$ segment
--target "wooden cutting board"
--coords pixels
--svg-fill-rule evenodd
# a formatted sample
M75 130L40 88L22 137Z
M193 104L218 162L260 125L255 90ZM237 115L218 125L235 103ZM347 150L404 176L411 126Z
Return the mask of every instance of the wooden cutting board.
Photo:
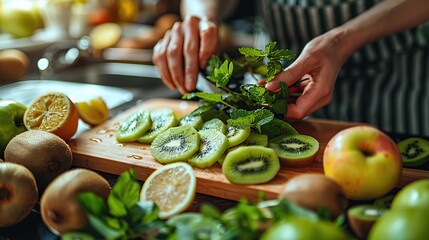
M115 138L114 133L121 121L132 113L140 109L153 110L163 108L171 108L179 116L189 113L197 106L195 102L167 99L152 99L135 106L119 114L103 124L88 130L69 142L73 153L73 166L119 175L133 167L139 180L144 180L156 169L162 165L152 158L149 149L149 145L138 143L118 143ZM197 179L197 192L209 195L232 200L240 200L246 197L249 201L256 202L261 190L268 199L277 197L283 186L290 178L303 173L323 173L322 157L325 146L332 137L341 130L352 126L359 125L359 123L352 123L323 120L310 119L297 122L292 124L300 133L312 136L319 141L320 147L314 162L310 166L301 168L288 168L283 166L275 178L268 183L256 185L239 185L230 183L222 173L220 165L216 164L210 168L204 169L194 168ZM404 169L402 177L398 185L400 187L412 181L422 178L429 178L428 171L409 169Z

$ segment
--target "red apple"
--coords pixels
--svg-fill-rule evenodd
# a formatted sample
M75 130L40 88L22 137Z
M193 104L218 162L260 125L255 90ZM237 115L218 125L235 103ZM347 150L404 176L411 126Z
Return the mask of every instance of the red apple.
M363 125L348 128L337 133L328 143L325 149L323 159L323 163L325 175L332 178L340 184L347 198L355 200L365 200L374 199L382 196L392 190L398 182L401 175L402 167L401 156L398 148L395 142L387 135L377 128Z

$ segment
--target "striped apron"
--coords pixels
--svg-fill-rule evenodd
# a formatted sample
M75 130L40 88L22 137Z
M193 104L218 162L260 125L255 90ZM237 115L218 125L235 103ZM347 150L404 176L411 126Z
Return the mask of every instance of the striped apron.
M395 133L429 136L429 22L415 28L384 38L365 46L353 54L344 65L337 79L332 100L330 104L314 113L311 117L370 123L375 125L385 131ZM341 24L358 15L381 0L257 0L257 14L260 18L256 25L259 32L268 33L265 43L259 43L260 47L268 41L277 41L280 47L290 49L299 54L305 44L314 37L327 31L332 28Z

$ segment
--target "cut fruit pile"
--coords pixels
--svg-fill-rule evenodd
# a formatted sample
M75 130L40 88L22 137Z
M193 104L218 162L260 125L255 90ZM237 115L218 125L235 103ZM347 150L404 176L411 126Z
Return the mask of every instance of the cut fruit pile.
M160 209L159 218L167 218L185 210L191 205L194 199L196 191L196 177L191 166L183 162L178 162L165 165L156 170L147 178L142 187L140 195L140 200L154 202Z
M306 166L312 162L319 148L317 140L309 136L293 133L283 135L270 139L267 134L259 133L250 127L244 128L234 127L215 117L203 120L202 116L190 114L178 119L171 109L166 108L152 111L140 110L133 113L123 120L116 133L116 139L120 142L137 142L149 144L151 153L155 160L163 164L178 162L186 162L196 168L207 168L217 163L221 165L223 173L230 182L238 184L257 184L267 182L274 178L282 165L295 167Z

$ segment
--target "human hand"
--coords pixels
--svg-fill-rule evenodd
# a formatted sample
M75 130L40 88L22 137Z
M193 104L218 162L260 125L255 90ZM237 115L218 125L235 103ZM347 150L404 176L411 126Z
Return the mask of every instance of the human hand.
M339 71L344 61L343 57L338 54L337 47L338 42L328 36L322 35L307 43L299 57L288 67L282 72L277 75L273 80L266 84L266 89L271 92L275 92L279 91L279 82L284 82L288 86L292 86L300 80L308 76L309 80L303 81L300 86L303 90L302 95L297 98L295 102L288 104L288 110L285 119L294 120L303 118L329 103L332 99L333 89Z
M177 89L183 94L195 90L199 68L204 68L210 58L216 51L219 45L218 34L218 28L214 22L207 20L201 19L195 16L189 16L182 22L176 22L174 25L154 47L153 62L156 66L163 82L171 89Z

